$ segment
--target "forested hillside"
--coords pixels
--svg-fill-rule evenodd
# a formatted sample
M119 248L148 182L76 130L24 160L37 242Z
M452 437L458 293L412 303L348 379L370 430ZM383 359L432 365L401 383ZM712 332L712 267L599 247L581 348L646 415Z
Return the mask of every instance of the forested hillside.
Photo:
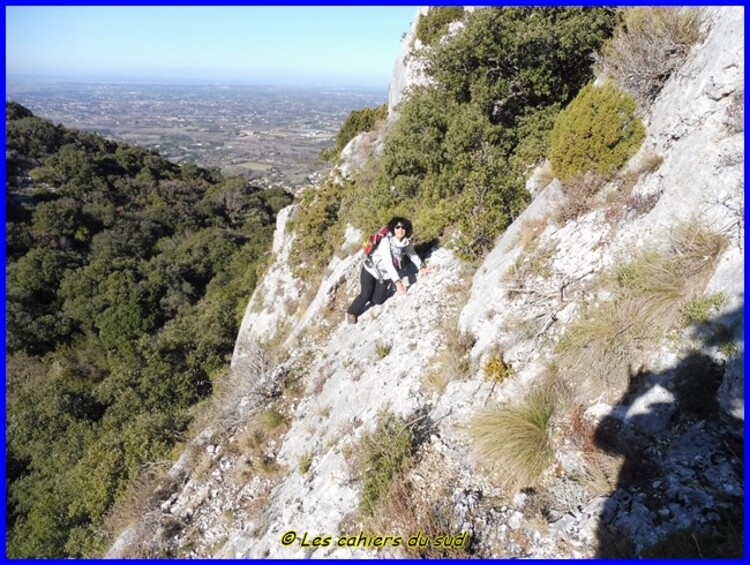
M8 555L15 557L70 557L92 555L105 542L102 525L108 509L144 471L147 463L166 459L189 427L195 404L210 395L214 381L227 367L242 312L264 267L278 210L292 201L282 189L261 190L239 177L223 178L218 171L171 164L156 153L51 124L14 102L6 103L6 255L7 533Z

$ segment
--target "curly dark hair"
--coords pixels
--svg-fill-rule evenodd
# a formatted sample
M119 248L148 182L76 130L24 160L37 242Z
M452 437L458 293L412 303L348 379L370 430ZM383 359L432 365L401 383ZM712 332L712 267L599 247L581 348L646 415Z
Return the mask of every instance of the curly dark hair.
M402 217L393 217L388 223L389 232L393 234L395 229L396 225L401 224L406 227L406 237L411 238L413 231L413 227L411 222L409 219Z

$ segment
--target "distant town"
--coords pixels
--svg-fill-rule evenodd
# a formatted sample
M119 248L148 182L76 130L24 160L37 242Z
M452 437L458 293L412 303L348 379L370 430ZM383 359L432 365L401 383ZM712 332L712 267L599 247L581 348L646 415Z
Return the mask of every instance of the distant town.
M176 163L192 162L204 167L217 167L226 175L243 175L264 186L282 185L291 188L310 182L316 173L329 167L319 159L320 150L333 145L336 134L351 110L382 105L388 93L372 89L279 87L265 86L175 85L63 82L28 80L6 82L6 99L15 101L27 107L36 115L71 128L95 132L107 138L158 150L161 155Z

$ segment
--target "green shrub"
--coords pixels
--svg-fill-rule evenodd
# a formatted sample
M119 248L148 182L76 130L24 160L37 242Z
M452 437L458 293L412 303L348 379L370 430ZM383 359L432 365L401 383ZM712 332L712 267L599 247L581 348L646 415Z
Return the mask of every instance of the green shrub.
M453 204L452 212L458 216L459 234L454 243L458 255L463 259L471 259L481 256L494 246L495 238L505 230L520 210L525 206L527 194L520 176L515 174L499 148L486 143L465 158L470 165L461 180L463 188L461 195Z
M431 45L447 33L450 23L461 20L465 9L461 6L431 6L426 15L420 16L417 26L416 32L416 36L424 45Z
M327 182L319 187L309 187L303 191L298 210L292 221L292 229L295 235L290 252L290 263L294 274L301 279L320 272L330 259L342 233L341 224L338 222L343 188L332 182Z
M540 386L530 392L520 404L487 410L475 417L469 425L468 431L473 441L472 449L479 462L498 473L498 477L505 486L511 489L516 489L535 486L544 471L552 463L554 454L550 440L550 423L557 405L557 394L552 386Z
M527 116L532 109L541 109L557 103L564 107L592 77L590 56L611 33L615 25L615 10L610 8L544 7L497 7L481 8L465 15L463 30L449 41L438 44L428 55L427 73L458 102L475 104L495 124L514 129L522 116Z
M412 431L403 421L390 411L385 411L379 414L375 430L363 438L361 445L360 467L362 480L362 496L360 506L365 514L372 515L376 510L381 500L388 492L393 482L404 474L411 464L412 438Z
M616 80L622 88L633 96L641 108L645 108L654 99L674 70L683 63L692 45L702 40L700 29L703 19L700 9L692 7L632 7L621 10L621 20L612 37L602 47L601 54L596 54L596 62L601 71Z
M371 131L377 123L386 119L388 115L388 107L386 103L380 106L372 108L365 108L351 111L347 117L337 135L335 145L332 149L325 149L321 151L321 157L325 160L329 160L339 155L345 146L357 135L364 132Z
M555 103L549 106L533 109L518 119L517 131L518 145L515 150L512 161L514 168L520 172L526 173L528 169L542 162L550 154L550 135L557 117L560 111L560 104Z
M635 153L642 143L645 136L645 128L641 120L634 114L636 107L635 101L628 95L623 93L610 81L599 87L590 84L583 88L576 98L559 114L551 135L551 152L550 159L556 175L563 181L590 171L600 175L610 176L618 169Z

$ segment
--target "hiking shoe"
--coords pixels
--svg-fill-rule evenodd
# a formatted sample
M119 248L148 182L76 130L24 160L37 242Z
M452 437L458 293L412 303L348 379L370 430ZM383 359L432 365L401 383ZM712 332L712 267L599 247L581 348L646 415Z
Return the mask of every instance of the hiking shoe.
M347 313L346 318L348 323L351 324L356 324L357 322L357 316Z

